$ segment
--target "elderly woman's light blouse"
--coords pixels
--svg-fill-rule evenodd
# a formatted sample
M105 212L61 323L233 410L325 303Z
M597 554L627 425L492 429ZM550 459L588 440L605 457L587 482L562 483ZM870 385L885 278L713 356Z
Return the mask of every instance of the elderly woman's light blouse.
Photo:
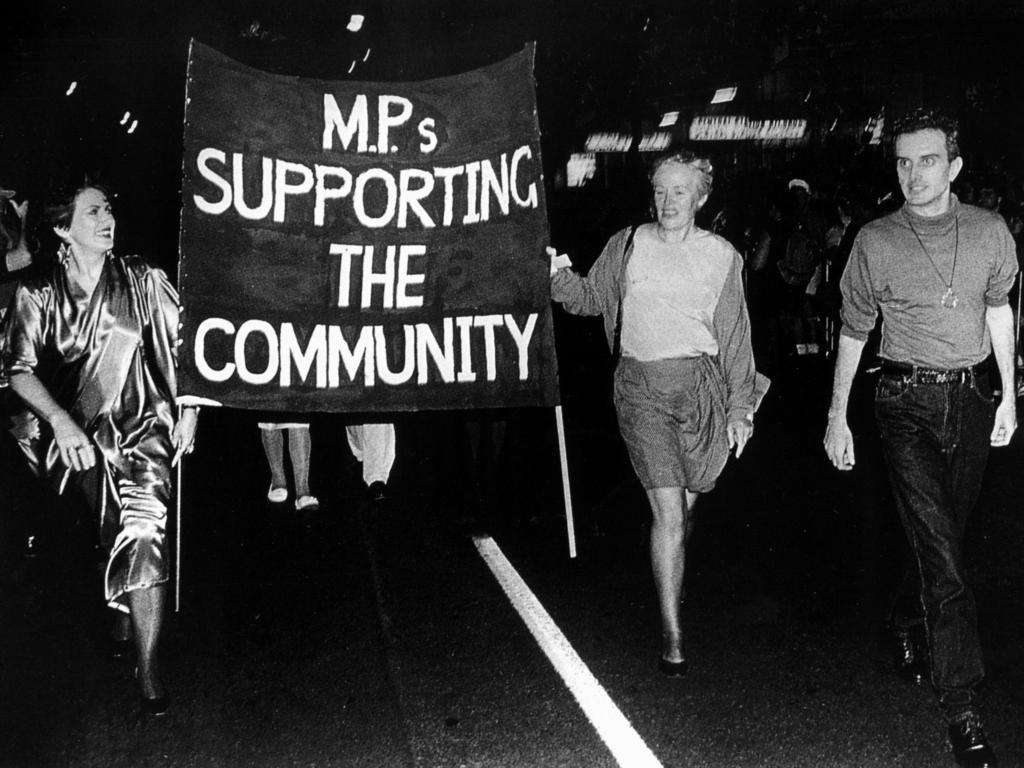
M551 279L552 299L563 304L570 313L581 315L602 315L610 349L613 345L618 312L622 306L621 354L643 361L704 355L717 358L727 386L727 419L731 421L752 416L764 387L755 370L750 341L750 327L743 293L741 257L726 239L695 227L683 243L652 245L639 229L628 247L630 229L625 229L613 235L585 278L570 269L559 269ZM624 282L622 274L623 261L628 262Z

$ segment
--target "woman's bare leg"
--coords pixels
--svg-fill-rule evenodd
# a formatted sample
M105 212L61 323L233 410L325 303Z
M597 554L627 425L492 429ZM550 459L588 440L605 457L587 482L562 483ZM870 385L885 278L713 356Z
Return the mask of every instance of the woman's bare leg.
M272 476L272 485L276 488L287 488L287 483L284 462L284 443L281 429L260 429L261 438Z
M677 487L648 489L648 495L653 515L650 539L650 551L652 567L662 620L662 659L671 662L678 662L684 659L680 620L680 605L685 564L685 546L688 535L688 513L698 495Z
M289 451L295 488L296 499L309 494L309 477L311 446L310 430L306 428L288 428Z
M128 593L128 600L135 637L138 669L138 683L143 697L149 699L161 698L164 694L164 689L158 673L156 657L159 638L162 627L166 592L165 584L152 587L133 590Z

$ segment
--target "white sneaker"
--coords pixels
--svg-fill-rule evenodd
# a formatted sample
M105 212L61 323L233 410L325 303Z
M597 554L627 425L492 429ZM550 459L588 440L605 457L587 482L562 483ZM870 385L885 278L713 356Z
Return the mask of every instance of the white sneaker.
M319 508L319 501L315 496L309 495L304 495L295 500L295 507L297 511L309 510L314 511Z
M271 485L267 493L267 499L272 503L282 503L287 499L288 493L287 488L281 487L276 487Z

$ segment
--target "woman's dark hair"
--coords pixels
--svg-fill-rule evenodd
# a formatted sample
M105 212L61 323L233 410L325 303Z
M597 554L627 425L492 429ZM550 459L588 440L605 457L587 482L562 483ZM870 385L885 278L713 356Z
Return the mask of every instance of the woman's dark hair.
M115 194L111 188L102 183L96 183L87 177L83 181L58 187L50 195L44 214L44 220L49 226L65 228L69 227L74 213L74 208L79 194L87 189L95 189L103 194L110 203L114 200Z

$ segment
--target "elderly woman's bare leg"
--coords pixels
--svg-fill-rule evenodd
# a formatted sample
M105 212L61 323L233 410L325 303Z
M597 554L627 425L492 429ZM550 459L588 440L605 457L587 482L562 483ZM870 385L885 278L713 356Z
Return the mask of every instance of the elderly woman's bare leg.
M142 698L152 700L164 697L164 689L158 673L156 661L156 652L163 621L166 588L164 584L152 587L128 591L128 599L136 643L138 684Z
M295 488L296 499L309 495L309 477L311 446L310 430L306 428L290 428L288 431L289 451Z
M662 620L662 660L673 663L681 662L684 658L679 611L685 565L685 549L688 513L698 495L678 487L651 488L647 492L652 511L652 523L650 539L650 548L652 567Z
M271 483L272 488L287 488L287 481L284 460L284 438L280 429L261 429L260 434L272 476Z

